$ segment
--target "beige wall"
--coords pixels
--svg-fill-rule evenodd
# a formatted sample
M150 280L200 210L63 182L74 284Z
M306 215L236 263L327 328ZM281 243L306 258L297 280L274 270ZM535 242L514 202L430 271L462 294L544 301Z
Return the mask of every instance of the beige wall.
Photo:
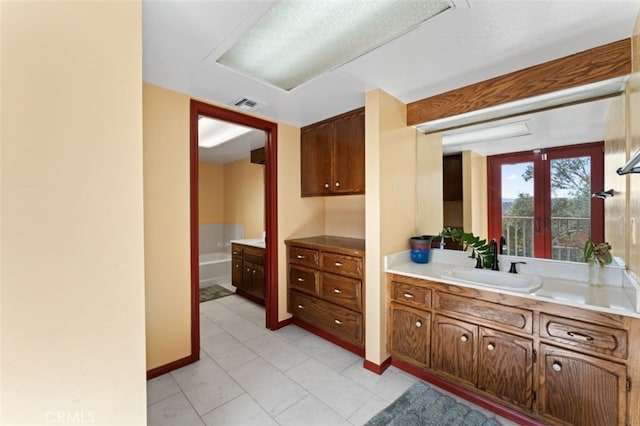
M631 155L640 150L640 16L635 23L634 34L632 40L632 74L629 78L626 91L628 112L627 118L628 124L628 151ZM629 184L628 191L629 195L628 202L628 207L629 215L626 220L629 238L628 247L629 258L627 259L627 265L630 270L636 277L640 277L640 179L640 175L631 175L628 180ZM632 243L630 220L635 219L636 223L635 237L636 243Z
M190 228L189 185L189 97L145 83L143 87L144 137L144 210L146 295L147 368L151 369L188 356L191 352L190 328L191 324L190 309Z
M2 215L0 219L1 345L1 425L85 422L100 425L146 425L145 320L143 240L141 2L0 2L0 7L1 66L1 158L0 171Z
M405 105L382 90L377 89L366 93L365 103L366 109L366 180L367 184L366 207L366 311L365 328L366 360L379 365L388 357L386 347L386 282L384 270L384 255L408 249L408 239L415 232L416 220L416 144L415 129L406 126L406 116Z
M223 223L244 225L246 238L260 238L265 228L265 187L264 182L265 174L263 165L251 163L249 157L224 164L224 219Z
M325 233L328 235L335 235L356 238L365 238L365 195L354 195L352 196L343 196L325 197Z
M199 213L199 224L220 224L225 223L224 214L224 167L222 164L199 162L198 169Z
M620 220L627 217L628 194L627 187L629 183L629 176L619 176L616 172L617 168L626 162L627 158L626 133L627 128L626 111L626 97L622 95L612 100L605 125L604 160L604 190L613 189L616 196L607 199L604 203L605 215L605 241L610 242L612 255L628 260L627 244L626 220Z
M477 236L486 237L488 233L487 176L487 158L472 151L465 151L462 153L463 159L463 228L465 232L471 232Z
M443 203L443 168L442 137L441 133L424 134L414 129L416 140L416 158L417 166L416 173L417 179L415 192L417 200L416 235L438 235L442 229L444 220Z

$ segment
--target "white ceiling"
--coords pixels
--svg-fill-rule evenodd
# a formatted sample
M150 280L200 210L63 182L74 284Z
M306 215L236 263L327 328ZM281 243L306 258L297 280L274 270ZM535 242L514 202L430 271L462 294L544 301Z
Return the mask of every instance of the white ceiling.
M299 87L287 92L248 78L219 65L215 61L239 36L272 5L272 1L171 1L143 0L143 63L144 81L195 97L228 105L244 96L266 105L255 112L266 118L300 127L364 105L364 93L378 87L406 103L625 38L630 37L640 8L640 0L508 0L453 0L455 7L443 13L401 37Z

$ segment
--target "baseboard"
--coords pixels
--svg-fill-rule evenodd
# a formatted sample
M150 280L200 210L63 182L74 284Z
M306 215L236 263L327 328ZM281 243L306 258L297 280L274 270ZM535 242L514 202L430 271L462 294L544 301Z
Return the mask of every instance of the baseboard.
M522 426L544 426L545 424L529 417L524 414L510 408L504 406L494 401L479 395L474 392L456 385L438 377L426 372L419 368L397 359L392 359L390 364L408 373L475 404L497 414Z
M152 369L147 371L147 380L149 380L177 369L193 363L199 360L199 353L196 353L161 366Z
M373 372L379 375L380 375L391 365L392 361L391 357L390 357L385 360L379 365L374 363L373 362L366 359L364 360L363 365L364 368Z

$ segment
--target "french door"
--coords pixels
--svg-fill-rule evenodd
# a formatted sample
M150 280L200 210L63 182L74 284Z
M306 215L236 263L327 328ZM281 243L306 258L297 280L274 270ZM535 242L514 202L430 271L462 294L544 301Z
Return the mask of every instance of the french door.
M593 192L603 191L604 180L603 171L604 163L603 142L592 143L532 151L505 154L488 157L488 194L489 238L504 239L504 254L561 260L582 261L582 251L587 238L597 242L604 242L604 200L590 197Z

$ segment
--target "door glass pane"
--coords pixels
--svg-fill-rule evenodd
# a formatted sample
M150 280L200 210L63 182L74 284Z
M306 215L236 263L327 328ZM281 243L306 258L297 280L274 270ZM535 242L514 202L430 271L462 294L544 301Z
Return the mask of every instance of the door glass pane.
M551 177L551 217L550 221L552 252L552 259L575 261L583 261L582 253L586 240L590 238L591 206L591 162L589 156L550 160Z
M522 256L533 257L534 240L533 236L534 200L534 195L533 161L514 164L502 165L501 169L502 231L506 244L504 254Z

